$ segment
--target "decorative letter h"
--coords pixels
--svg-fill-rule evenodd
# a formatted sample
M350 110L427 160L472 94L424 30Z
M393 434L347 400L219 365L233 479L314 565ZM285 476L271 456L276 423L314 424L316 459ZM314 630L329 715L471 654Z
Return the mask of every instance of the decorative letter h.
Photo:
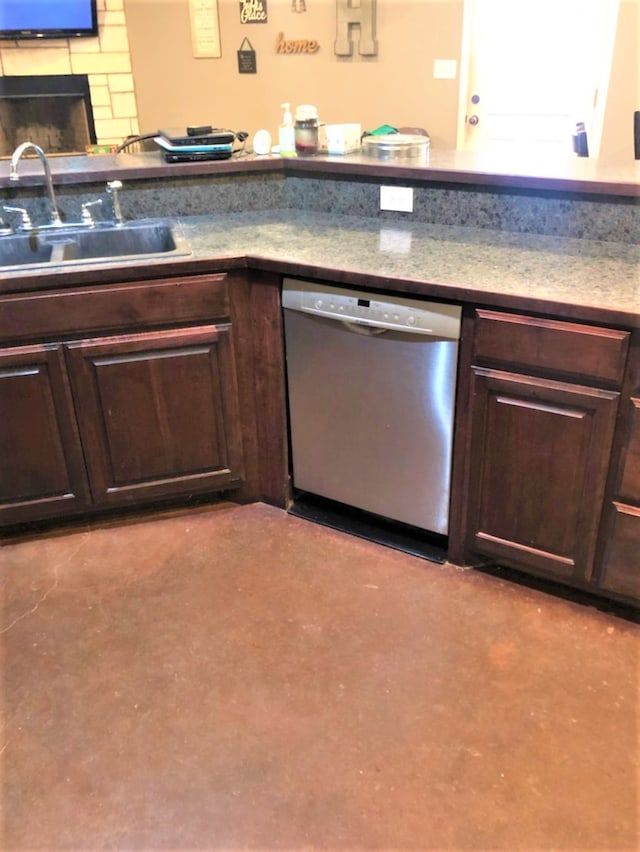
M350 28L355 25L360 25L359 54L364 55L377 55L377 44L374 35L375 0L360 0L360 4L357 8L352 5L352 0L336 0L337 22L336 38L334 51L336 55L344 56L353 55L353 43L350 37Z

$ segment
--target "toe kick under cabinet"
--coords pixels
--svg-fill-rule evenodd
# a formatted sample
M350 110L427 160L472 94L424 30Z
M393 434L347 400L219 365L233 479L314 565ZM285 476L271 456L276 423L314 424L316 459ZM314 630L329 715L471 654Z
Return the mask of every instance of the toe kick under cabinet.
M630 372L628 368L630 331L478 309L473 312L473 347L467 367L470 371L466 441L464 521L465 561L485 560L579 587L626 597L637 596L640 571L639 408L639 399L624 400Z
M227 274L219 274L53 290L4 296L0 300L0 470L0 523L7 525L236 487L243 483L244 465L239 393Z

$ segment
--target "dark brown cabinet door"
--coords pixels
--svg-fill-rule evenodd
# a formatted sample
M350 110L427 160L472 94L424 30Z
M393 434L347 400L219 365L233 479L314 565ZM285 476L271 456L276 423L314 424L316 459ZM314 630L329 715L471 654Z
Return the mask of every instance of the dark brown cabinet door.
M576 385L475 367L472 379L473 413L470 491L470 549L495 558L497 562L565 580L590 578L593 562L619 394Z
M85 507L89 498L83 458L73 407L65 373L61 346L51 344L29 346L0 350L0 523L8 525L63 515Z
M616 502L613 506L613 528L607 543L603 573L600 578L600 586L607 591L633 598L636 602L640 602L640 508Z
M599 585L604 590L640 601L640 397L635 396L627 400L623 408L622 427L624 440L616 478L615 499L608 505L607 516L603 525L603 548L599 580Z
M130 504L140 501L211 491L232 486L242 480L242 449L235 368L230 325L216 325L81 341L65 345L94 504L98 506Z

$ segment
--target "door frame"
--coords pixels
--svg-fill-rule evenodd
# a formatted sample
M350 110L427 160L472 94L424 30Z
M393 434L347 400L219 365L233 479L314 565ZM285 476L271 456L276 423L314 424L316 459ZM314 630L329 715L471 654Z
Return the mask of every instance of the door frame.
M588 127L588 140L590 157L597 158L600 152L613 58L613 53L617 34L620 0L606 0L608 6L606 14L607 19L603 39L603 49L601 54L600 69L597 76L596 94L592 115L584 118ZM456 134L456 149L465 151L466 123L470 94L470 84L471 54L473 47L474 22L478 0L463 0L463 14L457 123Z

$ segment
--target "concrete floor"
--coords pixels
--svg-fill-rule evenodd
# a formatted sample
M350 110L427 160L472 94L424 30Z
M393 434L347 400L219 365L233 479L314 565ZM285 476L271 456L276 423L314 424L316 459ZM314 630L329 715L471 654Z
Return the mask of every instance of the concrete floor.
M310 523L264 505L222 505L64 531L9 543L0 551L4 614L2 630L2 850L259 850L629 850L638 848L638 628L630 621L483 574L430 563Z

